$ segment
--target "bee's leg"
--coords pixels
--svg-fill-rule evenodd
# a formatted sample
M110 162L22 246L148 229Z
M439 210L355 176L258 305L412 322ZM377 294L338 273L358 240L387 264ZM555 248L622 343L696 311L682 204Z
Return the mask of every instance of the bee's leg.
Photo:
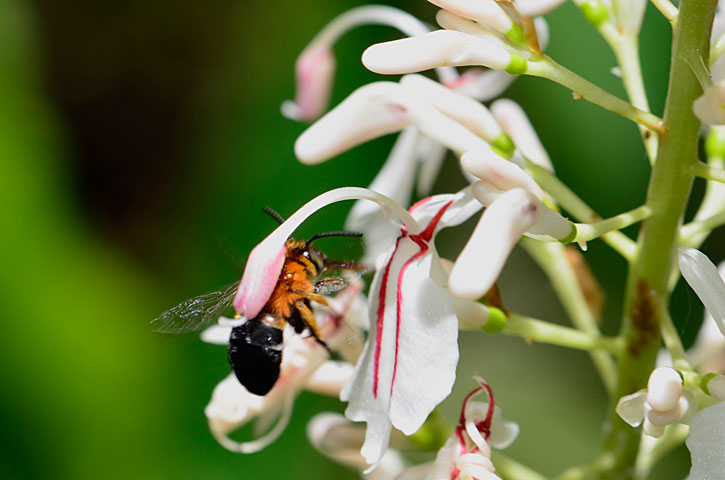
M330 355L333 355L333 353L327 344L322 340L320 331L313 313L307 304L302 299L294 303L302 319L315 339L321 346L327 350ZM310 298L316 301L318 299Z

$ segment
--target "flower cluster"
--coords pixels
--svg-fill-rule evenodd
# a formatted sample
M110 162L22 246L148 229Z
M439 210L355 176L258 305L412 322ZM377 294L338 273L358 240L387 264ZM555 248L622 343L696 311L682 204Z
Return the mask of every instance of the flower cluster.
M229 450L247 453L262 449L280 434L290 417L293 401L302 388L333 395L347 403L344 416L324 413L311 420L307 434L320 453L376 478L498 479L489 447L506 448L518 434L518 425L502 421L490 385L478 378L479 387L465 398L458 424L447 441L437 443L437 459L430 465L409 466L397 447L415 443L405 439L430 426L432 411L451 394L456 378L459 330L475 327L588 351L610 394L633 385L640 390L620 398L615 411L633 428L642 424L645 436L663 438L681 431L669 426L692 425L687 443L693 454L693 478L707 478L696 472L725 470L724 464L706 460L725 429L725 414L721 401L725 398L725 286L713 264L695 248L680 248L679 269L710 312L693 349L686 353L666 311L672 272L660 273L661 284L648 289L646 267L639 268L641 316L661 330L631 340L626 327L618 337L603 337L596 324L601 308L590 308L589 295L602 297L580 254L562 246L601 238L634 265L645 255L619 230L643 220L657 221L659 201L604 220L556 178L553 165L523 109L510 99L497 99L518 75L527 74L555 80L584 98L639 124L651 163L666 144L656 138L667 131L638 92L639 71L621 59L634 55L647 1L641 0L574 0L586 18L616 50L632 104L615 97L560 66L544 53L550 35L543 16L564 0L428 0L438 7L436 30L400 10L385 6L358 7L336 18L315 37L298 58L296 99L283 103L281 112L290 119L313 123L296 139L295 154L303 164L317 164L382 135L399 134L393 149L369 188L344 187L325 192L303 206L252 250L234 300L238 319L223 319L203 335L208 342L227 344L232 327L257 320L281 278L289 236L313 213L338 201L354 200L345 228L362 232L366 248L363 260L374 272L368 288L357 277L336 295L310 297L319 329L310 339L286 329L280 378L264 398L248 393L232 375L218 385L206 410L213 435ZM570 328L521 315L502 306L495 284L513 248L525 236L524 245L546 273L575 325ZM374 73L403 76L362 86L328 111L335 70L334 42L351 28L366 24L385 24L399 29L407 38L373 45L362 54L362 63ZM698 247L712 228L725 222L725 188L709 181L705 197L692 223L679 227L669 255L678 247ZM454 262L438 256L435 237L442 229L455 227L481 213L476 225ZM699 69L700 56L691 66L703 84L704 95L686 106L706 123L717 124L720 80L714 85ZM706 148L712 163L691 167L707 179L724 180L725 144L721 129L711 127ZM668 350L657 369L650 364L618 378L615 363L637 349L650 348L641 358L653 358L661 336ZM430 193L448 151L456 156L462 183L457 193ZM227 434L254 419L258 438L244 444L231 440ZM674 23L678 10L665 0L653 2ZM482 391L488 394L488 403L471 401ZM339 352L342 360L328 361L329 350ZM719 53L709 60L716 71ZM434 69L436 79L420 73ZM573 223L562 211L585 223Z

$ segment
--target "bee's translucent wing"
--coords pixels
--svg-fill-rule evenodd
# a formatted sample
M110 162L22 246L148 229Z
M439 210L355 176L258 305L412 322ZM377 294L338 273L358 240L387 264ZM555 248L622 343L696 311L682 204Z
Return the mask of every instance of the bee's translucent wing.
M155 332L176 334L197 331L216 323L219 317L225 314L229 314L232 307L232 303L239 281L220 290L191 298L168 310L153 320L151 324Z
M345 279L338 277L324 277L317 281L314 286L314 292L318 294L324 295L328 295L342 290L348 286L349 282Z

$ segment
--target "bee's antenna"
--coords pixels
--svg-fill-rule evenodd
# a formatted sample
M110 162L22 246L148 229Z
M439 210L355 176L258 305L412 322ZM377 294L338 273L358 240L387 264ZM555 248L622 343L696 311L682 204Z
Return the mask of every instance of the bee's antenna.
M316 234L307 241L307 245L311 244L314 241L320 238L335 236L348 237L362 237L364 233L360 232L338 231L332 231L326 232Z
M286 220L279 213L270 207L269 206L265 206L262 210L274 219L281 225Z

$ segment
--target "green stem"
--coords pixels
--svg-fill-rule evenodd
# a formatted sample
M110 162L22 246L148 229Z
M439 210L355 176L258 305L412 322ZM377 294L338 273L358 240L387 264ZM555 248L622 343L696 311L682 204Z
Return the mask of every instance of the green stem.
M668 0L651 0L652 3L670 23L674 25L678 16L678 8L674 5Z
M638 49L639 47L637 38L618 34L617 38L610 41L610 45L616 56L622 72L622 80L629 99L632 104L643 111L650 112L648 100L644 86ZM653 164L657 154L658 137L641 124L639 128L641 136L651 164Z
M616 399L645 387L660 345L660 326L667 321L664 310L669 303L668 280L673 269L679 229L693 182L693 167L697 164L700 123L692 112L692 103L703 92L688 62L695 53L705 56L709 55L709 37L717 0L682 0L674 34L669 86L664 115L664 132L661 136L658 157L653 169L646 202L654 214L643 222L638 239L637 257L631 265L627 281L621 334L626 342L625 354L621 357L617 390L610 409L603 451L615 455L614 467L602 478L619 478L631 476L639 446L639 432L620 419L614 410Z
M619 230L626 227L643 220L651 215L651 210L646 204L637 208L610 218L593 223L587 224L576 224L577 232L573 242L586 242L597 238L609 232Z
M694 221L685 225L681 228L680 243L685 246L696 248L701 244L704 239L711 231L720 226L725 225L725 211L714 214L710 217L700 220Z
M666 305L660 305L657 310L662 313L660 324L660 329L663 341L667 349L671 354L674 368L680 370L691 370L692 368L687 358L685 350L675 326L672 320Z
M577 220L583 222L591 223L599 221L602 219L599 215L552 173L545 169L528 161L527 160L526 170L543 189L551 195L558 204L559 204ZM635 250L635 243L619 231L615 231L602 235L601 239L626 259L629 260L633 257Z
M693 165L694 174L699 177L718 182L725 183L725 169L714 167L710 165L703 163L699 162Z
M496 450L492 451L492 461L498 473L504 478L522 480L546 480L545 476L518 462L510 458Z
M568 88L581 97L605 109L631 120L657 132L662 129L662 119L648 112L642 111L631 104L613 95L581 77L562 66L549 57L543 56L541 60L529 62L526 74L547 78Z
M635 467L635 478L644 480L649 477L652 467L674 449L683 443L689 433L689 429L686 425L680 424L674 424L667 428L663 436L658 439L652 448L639 458Z
M603 350L616 355L621 354L622 346L620 339L616 338L606 337L559 325L515 313L510 313L508 321L501 333L519 336L528 340L588 351Z
M520 243L538 264L550 280L557 295L575 327L592 335L600 335L597 320L589 307L573 270L566 256L565 248L562 244L540 242L523 237ZM591 351L590 355L595 367L601 378L607 392L613 393L616 383L616 367L610 354L603 351Z
M614 456L608 453L604 453L591 461L568 469L558 476L554 478L557 480L578 480L589 479L601 474L609 470L614 466L615 460Z

